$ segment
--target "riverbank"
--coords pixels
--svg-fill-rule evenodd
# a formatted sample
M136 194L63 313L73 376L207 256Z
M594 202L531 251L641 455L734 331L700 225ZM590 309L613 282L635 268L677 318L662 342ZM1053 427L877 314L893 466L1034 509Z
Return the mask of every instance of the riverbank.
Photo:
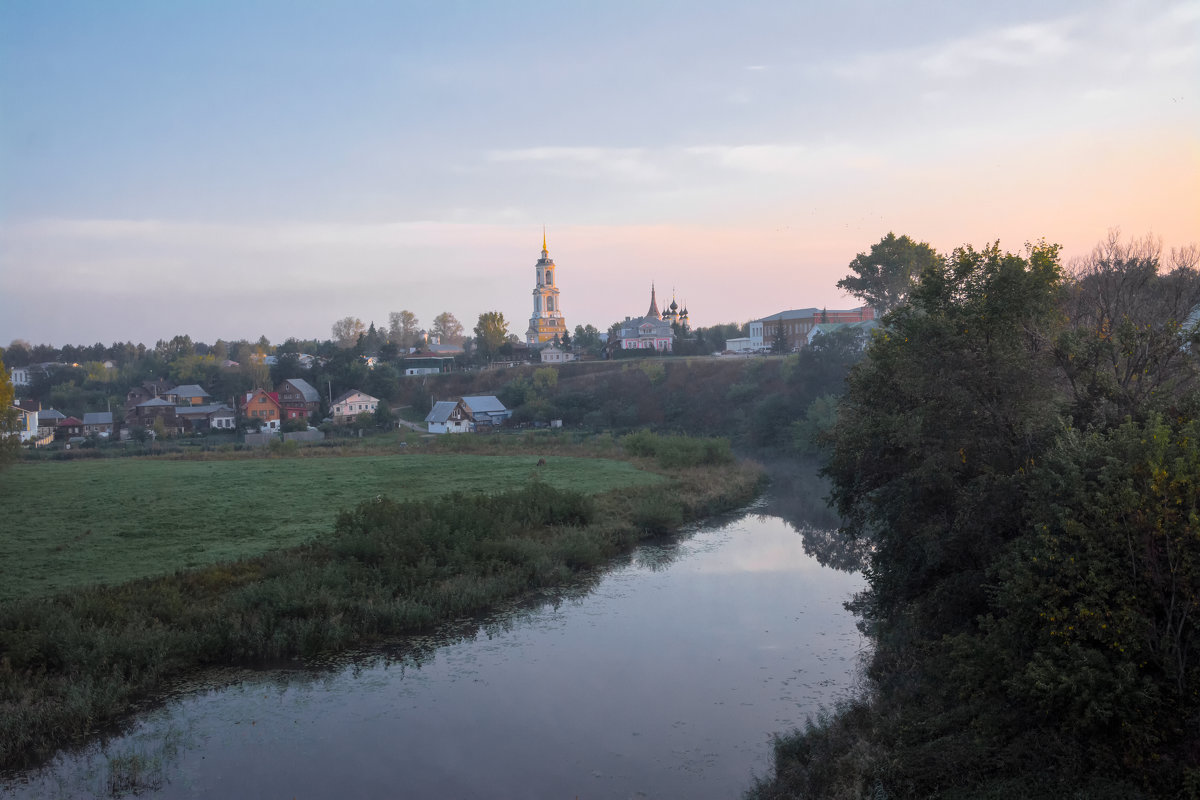
M9 601L0 606L0 764L9 768L38 763L58 748L122 717L140 699L153 697L175 682L207 667L322 656L388 636L421 631L596 568L644 538L748 502L761 488L762 474L755 466L733 463L726 446L656 437L640 441L641 465L666 479L657 483L590 495L552 488L536 478L524 488L498 495L461 495L403 503L374 499L340 515L333 533L307 544L170 576L68 592L52 597ZM664 468L689 447L696 447L687 467Z

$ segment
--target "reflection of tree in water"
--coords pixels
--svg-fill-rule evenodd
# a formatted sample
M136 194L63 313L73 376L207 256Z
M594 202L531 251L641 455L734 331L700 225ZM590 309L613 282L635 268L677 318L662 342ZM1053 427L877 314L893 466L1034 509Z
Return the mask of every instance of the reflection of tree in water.
M820 466L816 461L801 459L789 459L767 462L764 466L772 480L760 511L765 516L781 517L801 535L805 552L814 557L823 566L845 571L860 571L865 565L870 546L865 542L852 540L839 534L840 517L826 503L829 486L827 480L819 475Z
M642 545L634 552L633 562L637 567L654 572L661 572L677 561L681 553L680 544L682 540L677 538L670 541L652 545Z

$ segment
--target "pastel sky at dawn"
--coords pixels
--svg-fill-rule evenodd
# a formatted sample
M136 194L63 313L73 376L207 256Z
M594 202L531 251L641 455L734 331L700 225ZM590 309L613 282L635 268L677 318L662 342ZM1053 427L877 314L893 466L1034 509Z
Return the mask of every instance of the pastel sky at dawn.
M157 340L185 332L195 340L329 338L331 323L348 314L386 326L388 311L414 310L423 325L448 310L470 329L481 312L498 309L523 336L545 224L567 324L608 324L646 311L651 280L668 299L673 286L697 325L748 320L788 308L857 306L834 287L852 258L892 230L944 249L999 240L1009 250L1042 238L1062 244L1067 258L1084 254L1110 230L1161 236L1168 248L1200 240L1200 2L740 2L262 2L3 1L0 19L0 345L15 338L58 345Z

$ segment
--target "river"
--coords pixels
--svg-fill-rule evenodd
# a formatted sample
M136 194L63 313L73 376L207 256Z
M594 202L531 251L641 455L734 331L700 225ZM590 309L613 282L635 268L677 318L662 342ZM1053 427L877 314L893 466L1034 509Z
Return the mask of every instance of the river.
M419 637L315 667L231 672L181 690L129 722L122 731L55 758L44 769L6 781L0 790L13 797L314 798L735 798L769 768L771 733L790 729L849 690L865 642L841 604L863 585L860 574L824 567L809 550L822 542L820 532L801 533L762 505L741 515L710 521L671 539L646 545L590 583L461 625L436 636Z

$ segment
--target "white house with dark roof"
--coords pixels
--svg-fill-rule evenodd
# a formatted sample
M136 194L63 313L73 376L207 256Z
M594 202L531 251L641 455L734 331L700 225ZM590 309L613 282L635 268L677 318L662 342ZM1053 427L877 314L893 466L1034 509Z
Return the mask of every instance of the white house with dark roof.
M472 431L472 421L461 401L436 401L425 419L427 426L428 432L437 434L446 433L464 433Z
M425 419L430 433L462 433L475 431L482 427L490 427L500 425L512 415L512 411L506 408L495 395L464 397L456 401L437 401Z

